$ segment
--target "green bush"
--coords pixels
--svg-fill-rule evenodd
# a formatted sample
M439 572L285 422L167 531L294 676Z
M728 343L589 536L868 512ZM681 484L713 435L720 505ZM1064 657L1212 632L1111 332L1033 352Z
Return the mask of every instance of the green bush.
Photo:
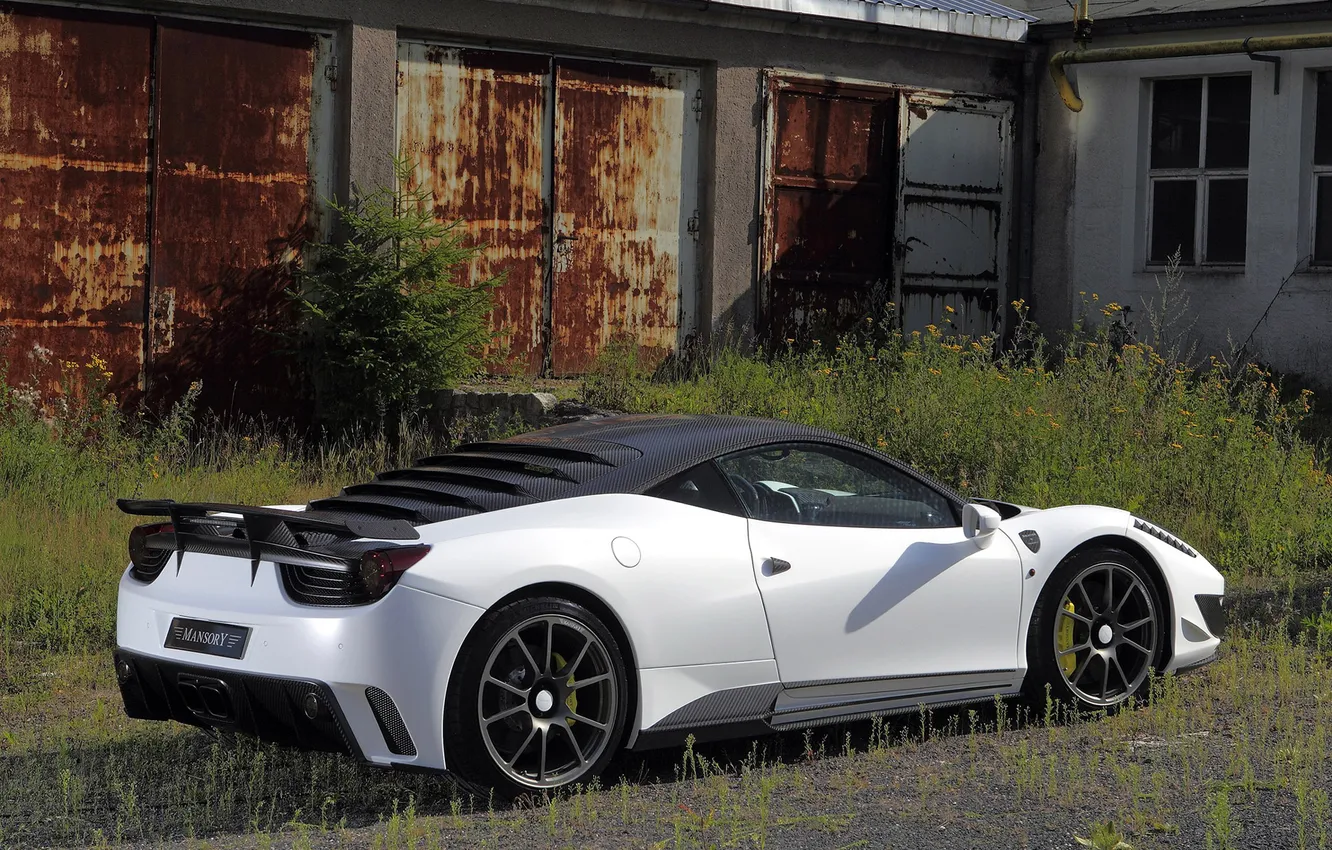
M457 281L460 270L477 256L477 248L465 245L465 235L458 223L446 224L436 220L432 194L412 184L412 168L400 160L396 165L398 185L357 196L345 204L332 202L345 234L342 240L314 247L312 266L299 274L299 285L294 291L303 318L297 342L315 382L318 409L322 418L339 426L365 421L392 422L412 409L422 390L447 387L478 369L480 350L492 340L488 325L493 291L502 281L498 278L476 281Z

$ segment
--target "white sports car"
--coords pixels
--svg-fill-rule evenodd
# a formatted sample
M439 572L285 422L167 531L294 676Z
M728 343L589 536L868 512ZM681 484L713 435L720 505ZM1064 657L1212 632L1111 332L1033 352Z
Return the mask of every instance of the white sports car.
M301 507L271 508L161 501L121 501L127 513L163 518L131 532L129 567L120 583L115 666L128 715L231 729L306 748L340 751L377 765L446 769L507 795L591 780L619 751L789 729L1027 693L1093 709L1114 709L1144 688L1150 670L1182 672L1213 660L1223 631L1223 578L1198 552L1153 524L1111 507L1071 506L1040 510L965 497L870 449L827 431L784 422L721 416L624 416L558 426L501 441L469 444Z

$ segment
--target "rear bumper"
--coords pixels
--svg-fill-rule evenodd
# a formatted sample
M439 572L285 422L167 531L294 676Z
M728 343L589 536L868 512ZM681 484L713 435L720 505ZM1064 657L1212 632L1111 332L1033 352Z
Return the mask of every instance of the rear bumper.
M274 565L262 562L252 585L246 561L190 553L178 573L170 566L150 585L126 576L120 584L117 619L117 655L130 665L134 681L121 687L128 715L236 730L297 747L345 752L372 764L444 769L443 715L449 676L461 644L483 611L471 605L401 585L373 604L337 608L298 605L285 594ZM251 630L241 659L215 656L164 646L175 617L230 624ZM305 716L305 698L313 692L319 704L315 721ZM225 711L208 711L204 698L231 703Z
M352 733L342 709L328 684L313 680L277 678L168 661L121 649L114 653L116 673L127 716L138 719L171 720L204 727L230 730L253 735L265 741L312 750L341 753L363 760L363 753Z

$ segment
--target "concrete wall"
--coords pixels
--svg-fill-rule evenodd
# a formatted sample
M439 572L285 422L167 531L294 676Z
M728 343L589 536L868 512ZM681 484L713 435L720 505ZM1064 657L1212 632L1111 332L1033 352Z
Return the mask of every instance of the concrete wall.
M470 44L548 49L559 53L608 58L647 59L702 68L706 103L701 162L703 215L702 229L700 327L730 326L747 335L754 322L756 266L760 228L758 209L763 110L759 86L764 69L772 67L893 84L1014 97L1020 85L1021 46L862 25L814 22L693 4L628 0L528 0L523 3L479 0L286 0L278 17L273 4L255 0L202 0L189 4L161 4L162 10L246 20L336 26L340 40L339 87L343 149L337 183L342 194L353 184L363 188L390 183L395 121L396 45L399 35L447 39Z
M1280 94L1273 92L1273 66L1239 55L1138 61L1076 66L1076 86L1086 105L1080 114L1066 111L1046 75L1040 94L1040 153L1037 159L1038 202L1034 268L1038 313L1046 326L1067 327L1083 308L1080 291L1127 305L1140 331L1147 332L1146 301L1158 298L1157 279L1164 276L1146 265L1147 82L1154 77L1241 73L1252 73L1252 94L1246 264L1242 270L1187 268L1183 282L1196 320L1192 330L1201 354L1228 354L1254 332L1248 357L1332 389L1332 269L1296 273L1258 326L1259 320L1284 280L1311 251L1312 69L1332 69L1332 49L1283 52ZM1247 28L1242 32L1192 31L1096 40L1099 47L1332 30L1331 22L1326 26Z

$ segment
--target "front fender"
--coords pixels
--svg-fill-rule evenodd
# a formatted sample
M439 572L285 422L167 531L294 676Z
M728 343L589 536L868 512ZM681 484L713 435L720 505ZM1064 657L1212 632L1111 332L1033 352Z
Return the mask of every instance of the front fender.
M1134 517L1125 510L1091 505L1061 507L1021 514L1002 523L1000 529L1012 538L1023 562L1024 576L1023 606L1019 637L1020 659L1025 674L1025 650L1034 607L1049 578L1068 555L1084 544L1099 538L1120 538L1130 541L1147 553L1164 578L1163 596L1168 609L1171 652L1162 672L1189 667L1212 656L1221 640L1208 633L1195 596L1199 594L1223 594L1224 578L1200 553L1192 557L1154 536L1134 527ZM1039 542L1036 552L1024 541L1022 532L1035 532Z

